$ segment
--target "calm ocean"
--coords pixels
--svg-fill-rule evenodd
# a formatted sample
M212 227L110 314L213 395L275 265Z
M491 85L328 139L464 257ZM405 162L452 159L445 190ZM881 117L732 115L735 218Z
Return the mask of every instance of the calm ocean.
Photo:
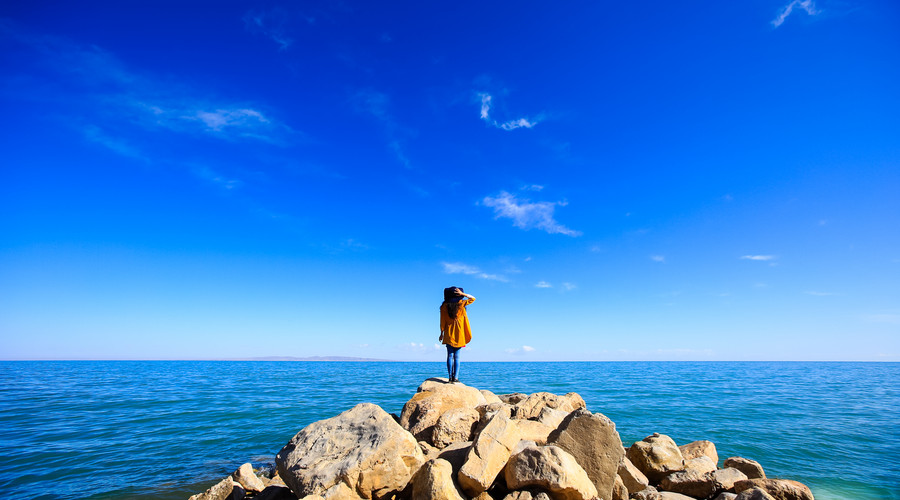
M256 466L272 462L277 451L301 428L316 420L331 417L361 402L372 402L396 414L425 378L445 375L443 363L359 362L75 362L0 362L0 492L7 498L139 498L180 499L201 491L249 460ZM699 438L714 441L721 459L737 455L760 461L769 476L796 479L810 486L817 499L899 499L900 490L900 363L579 362L575 363L466 363L464 359L459 377L469 385L499 393L544 391L581 393L590 410L612 418L626 446L654 432L669 434L679 445Z

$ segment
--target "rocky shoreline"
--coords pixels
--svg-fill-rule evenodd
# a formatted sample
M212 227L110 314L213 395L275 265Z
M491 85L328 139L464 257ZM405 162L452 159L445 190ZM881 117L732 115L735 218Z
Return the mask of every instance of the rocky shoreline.
M655 433L625 449L613 422L601 413L590 413L579 394L519 393L499 395L435 377L421 384L398 416L388 413L376 405L364 403L331 418L316 422L299 431L276 456L276 470L254 470L249 462L205 492L191 496L189 500L280 500L297 499L314 500L407 499L422 500L814 500L810 489L797 481L767 478L759 463L743 457L729 457L720 464L715 445L709 441L696 441L678 446L668 435Z

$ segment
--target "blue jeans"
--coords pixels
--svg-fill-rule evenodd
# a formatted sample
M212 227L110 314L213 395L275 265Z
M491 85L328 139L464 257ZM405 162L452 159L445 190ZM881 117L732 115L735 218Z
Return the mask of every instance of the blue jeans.
M457 379L459 367L459 352L462 347L454 347L446 343L447 353L447 366L449 378L453 380Z

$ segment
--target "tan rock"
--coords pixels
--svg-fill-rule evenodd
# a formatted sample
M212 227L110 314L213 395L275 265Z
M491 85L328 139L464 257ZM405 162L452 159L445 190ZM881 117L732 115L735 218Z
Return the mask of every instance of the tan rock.
M742 492L732 497L735 500L775 500L775 498L767 493L763 488L753 487Z
M628 490L625 486L623 480L617 475L614 483L612 493L611 500L629 500L629 494Z
M474 408L459 407L449 409L440 416L433 428L432 442L436 448L443 448L455 442L460 442L471 441L477 424L480 418L480 413Z
M701 456L691 459L686 459L684 469L686 471L694 471L702 474L715 471L717 467L715 462L707 456Z
M423 460L427 461L437 457L441 450L438 448L425 441L418 441L418 445L423 454Z
M507 394L498 395L498 398L503 402L512 405L514 405L528 398L528 395L523 393L513 393Z
M738 469L730 467L725 467L727 468L717 470L713 472L714 477L716 481L718 489L729 492L734 491L734 487L737 482L748 479L746 475Z
M536 491L520 490L522 491L515 491L510 493L503 498L503 500L552 500L550 496L546 492Z
M468 453L472 446L473 442L456 442L440 450L436 458L440 458L447 461L451 464L455 477L458 472L466 460Z
M678 493L696 498L710 498L716 494L717 488L715 480L712 473L701 474L696 471L690 470L671 473L663 478L659 485L660 491L665 491Z
M515 490L535 487L548 491L555 500L588 500L597 496L597 491L587 474L574 457L558 446L545 446L529 445L511 456L504 470L504 477L509 488Z
M562 422L571 412L567 412L562 410L551 408L545 406L536 420L541 423L554 429L558 427Z
M678 447L686 461L703 456L709 457L712 461L714 465L718 465L718 455L714 443L706 440L702 440L696 441Z
M694 498L680 493L664 491L659 491L659 500L695 500Z
M243 488L229 476L202 493L191 496L188 500L242 500L245 495Z
M412 489L412 498L419 500L465 500L457 488L453 478L452 465L447 461L440 458L426 462L411 479Z
M472 497L480 494L488 489L503 469L513 449L520 440L519 433L516 422L499 413L492 418L478 435L467 455L466 461L457 475L458 481L465 493Z
M537 421L529 420L517 420L516 424L520 432L521 439L526 440L533 441L539 445L543 445L547 443L548 436L556 429L543 424Z
M735 492L739 494L746 490L757 487L763 490L776 500L815 500L809 488L805 485L799 482L791 480L775 479L746 479L748 480L737 481L734 486Z
M548 407L569 413L575 410L586 407L584 400L576 393L569 393L561 396L546 392L540 392L529 395L527 398L516 403L513 412L513 417L517 419L538 419L543 408Z
M352 489L345 483L341 482L334 485L323 492L322 495L308 495L303 499L320 497L324 500L361 500L362 498Z
M601 498L606 499L611 497L618 469L623 457L622 443L614 423L607 417L599 413L594 414L582 408L570 413L549 437L547 443L560 447L574 457L587 473Z
M684 460L679 449L669 436L657 433L636 442L628 449L627 456L632 463L648 477L651 482L658 482L669 473L680 471L684 469Z
M244 490L258 493L265 489L265 485L261 479L257 477L250 463L245 463L238 468L232 475L231 477L241 485Z
M637 492L631 492L630 497L633 500L659 500L660 496L659 492L653 486L649 486L644 489Z
M478 389L460 384L450 384L444 383L437 379L427 379L419 388L417 393L404 405L400 418L400 425L414 435L417 440L424 440L434 444L431 440L433 436L433 429L442 415L449 410L455 408L474 409L478 406L486 403L485 398Z
M500 398L495 394L491 391L482 389L480 391L485 398L486 404L497 403L502 402Z
M640 470L635 467L627 457L624 457L618 466L617 474L622 480L628 491L632 494L643 490L649 487L649 480Z
M324 497L353 495L379 499L404 489L412 475L424 461L422 452L413 436L393 420L386 412L376 405L363 403L337 416L311 424L299 432L275 457L279 475L296 496L319 495ZM346 494L340 487L341 483L351 490Z
M724 461L724 467L732 467L741 471L750 479L765 479L766 477L765 473L761 465L756 461L740 457L730 457Z
M471 500L494 500L492 496L485 491L476 496L471 498Z

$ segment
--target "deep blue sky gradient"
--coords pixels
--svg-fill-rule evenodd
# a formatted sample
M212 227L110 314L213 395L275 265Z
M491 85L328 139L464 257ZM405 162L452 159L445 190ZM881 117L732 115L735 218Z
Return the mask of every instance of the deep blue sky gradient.
M441 359L437 311L443 286L460 285L479 299L470 309L475 338L463 359L532 360L899 360L900 345L900 5L890 1L781 1L672 3L412 2L14 2L0 6L0 100L3 110L0 175L0 359L201 359L277 355L340 355L409 360Z

